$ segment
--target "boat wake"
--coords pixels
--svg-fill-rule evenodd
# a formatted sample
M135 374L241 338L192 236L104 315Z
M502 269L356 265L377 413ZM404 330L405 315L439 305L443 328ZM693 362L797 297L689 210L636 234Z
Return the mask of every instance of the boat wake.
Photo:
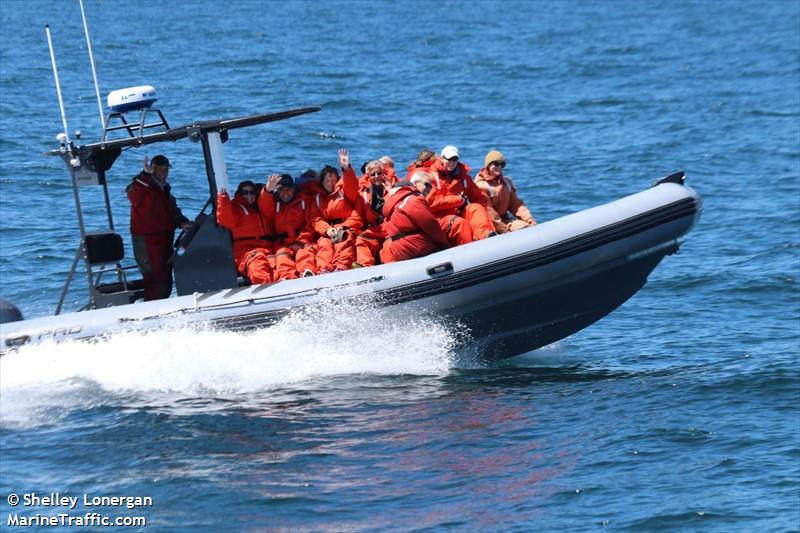
M274 389L290 384L295 388L302 388L302 382L321 377L345 375L445 375L458 363L457 351L467 337L460 329L423 316L402 316L397 309L368 306L349 306L340 304L314 307L293 313L271 327L250 333L216 331L201 327L174 327L150 332L122 332L95 342L65 342L25 346L0 358L0 424L14 426L46 423L54 406L62 415L71 405L82 408L122 395L167 396L172 399L223 396Z

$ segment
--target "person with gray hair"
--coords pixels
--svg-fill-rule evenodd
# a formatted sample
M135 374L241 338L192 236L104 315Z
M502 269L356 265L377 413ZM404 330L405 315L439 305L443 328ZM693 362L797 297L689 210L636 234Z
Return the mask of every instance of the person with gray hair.
M388 155L384 155L377 160L383 165L386 176L387 185L391 186L398 181L395 171L395 163L393 159Z
M366 176L359 181L359 197L356 207L364 223L364 227L358 234L356 238L356 262L354 266L359 267L374 266L378 261L381 247L386 237L383 226L384 219L383 208L387 191L393 184L389 180L383 158L368 163L365 168Z
M387 235L381 253L381 258L384 263L416 258L450 247L448 237L441 228L426 199L415 187L410 181L405 180L397 183L390 189L386 197L383 213L385 218L384 227Z
M420 170L416 170L410 178L410 182L414 185L417 190L424 195L427 195L430 191L432 187L432 176L427 172Z

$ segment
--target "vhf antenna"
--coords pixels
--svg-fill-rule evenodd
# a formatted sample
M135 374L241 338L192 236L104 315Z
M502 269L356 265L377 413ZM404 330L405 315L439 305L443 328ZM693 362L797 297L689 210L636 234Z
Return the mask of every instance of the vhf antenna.
M53 46L51 36L49 25L45 25L46 34L48 42L49 49L54 76L57 94L64 131L62 143L71 153L71 143L69 137L67 121L61 90L60 83Z
M96 71L91 42L89 34L88 25L83 4L83 0L79 0L85 36L92 71L98 106L99 116L101 123L101 131L104 132L103 137L105 138L106 125L103 110L99 87L98 79ZM102 179L104 197L109 224L110 229L114 231L114 226L108 189L105 183L105 178Z
M79 0L84 30L93 77L96 94L98 105L99 114L101 122L101 129L105 129L105 122L97 75L96 71L89 31L84 9L83 0Z

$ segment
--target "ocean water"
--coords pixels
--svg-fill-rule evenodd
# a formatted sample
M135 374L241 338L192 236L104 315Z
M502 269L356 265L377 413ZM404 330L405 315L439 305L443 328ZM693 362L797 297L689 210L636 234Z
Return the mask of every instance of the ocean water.
M515 183L538 220L549 220L641 190L658 177L682 169L706 202L703 217L676 255L666 258L637 295L601 322L553 345L493 366L469 364L464 332L370 306L305 313L253 334L177 330L110 337L98 343L27 347L0 360L0 528L14 531L8 517L101 515L148 520L130 531L398 530L625 531L800 531L800 5L797 1L419 2L87 2L86 6L102 94L123 87L152 83L171 124L320 104L322 112L232 133L225 152L233 181L335 163L338 147L348 147L356 163L389 153L402 168L423 148L456 144L466 162L477 170L489 148L502 150ZM44 28L51 25L71 133L78 128L87 142L97 139L100 122L77 2L0 1L0 294L30 317L52 314L79 239L71 190L62 161L40 155L54 147L61 125ZM110 173L110 189L118 231L128 238L125 186L145 157L164 151L174 163L170 179L183 212L193 217L205 202L204 172L197 144L181 142L123 153ZM149 496L152 505L92 506L93 496ZM31 493L81 498L75 508L24 502ZM90 227L102 228L102 201L90 191L84 197ZM73 310L85 300L79 275L66 303ZM46 530L88 530L92 527L57 526Z

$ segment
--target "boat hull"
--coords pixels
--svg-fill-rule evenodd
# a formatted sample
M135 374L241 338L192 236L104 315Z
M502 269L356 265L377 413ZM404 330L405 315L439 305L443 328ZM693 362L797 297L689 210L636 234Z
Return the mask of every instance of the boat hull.
M610 313L638 291L661 260L678 249L678 240L692 228L701 213L701 201L693 189L674 183L664 183L642 192L520 231L453 248L413 260L266 285L236 288L164 300L10 323L0 325L0 352L45 340L86 339L130 329L158 329L166 323L196 324L227 330L243 331L267 327L297 309L339 301L398 307L404 316L414 314L435 315L466 329L480 358L498 360L534 350L577 332Z

